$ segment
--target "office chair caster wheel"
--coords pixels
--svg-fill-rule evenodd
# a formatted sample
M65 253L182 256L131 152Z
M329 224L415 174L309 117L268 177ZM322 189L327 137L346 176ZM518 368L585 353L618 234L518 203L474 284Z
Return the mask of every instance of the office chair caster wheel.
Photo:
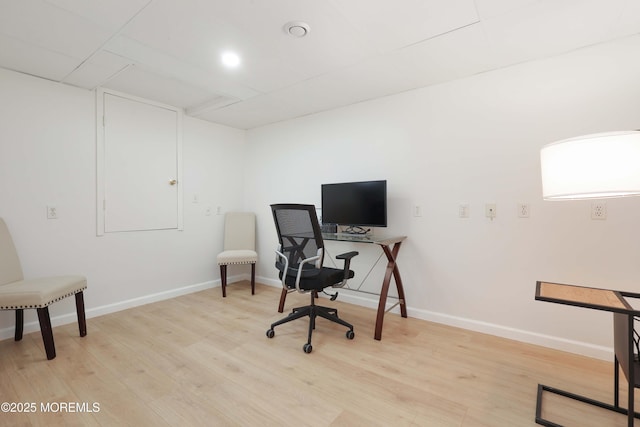
M346 338L350 340L354 339L355 335L353 330L348 330L346 333Z
M273 338L275 334L275 331L272 329L270 329L266 331L266 336L269 338Z
M307 354L312 352L312 345L308 343L306 343L305 345L304 343L303 350L306 354L307 352Z

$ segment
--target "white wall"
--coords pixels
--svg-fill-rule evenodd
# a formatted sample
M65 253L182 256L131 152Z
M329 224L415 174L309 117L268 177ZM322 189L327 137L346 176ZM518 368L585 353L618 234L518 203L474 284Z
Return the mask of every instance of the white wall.
M185 117L183 143L184 231L157 231L114 233L96 238L96 176L95 93L0 69L0 217L4 218L13 236L27 278L58 274L82 274L88 277L88 290L84 293L88 317L219 284L219 271L214 257L222 248L223 216L216 215L217 205L224 211L242 209L244 187L242 170L245 132ZM52 305L53 324L75 321L73 298ZM13 336L14 317L12 312L0 312L0 339ZM46 220L46 207L49 203L57 206L59 219ZM26 331L38 329L35 314L28 311ZM213 215L205 216L205 210L212 207ZM199 203L191 203L196 193Z
M277 202L298 202L320 204L320 183L387 178L389 187L389 234L407 234L399 259L410 315L599 357L610 358L611 326L610 314L534 301L536 279L640 292L640 199L607 200L608 220L590 220L590 201L542 202L538 152L545 143L589 133L640 128L639 37L634 37L500 70L248 131L245 205L259 214L259 252L266 261L259 264L258 274L264 282L277 284L271 257L277 242L268 205ZM517 218L516 206L519 201L532 205L529 219ZM484 203L497 203L497 218L492 221L484 217ZM470 204L470 219L457 218L459 203ZM412 217L412 205L422 205L423 217Z

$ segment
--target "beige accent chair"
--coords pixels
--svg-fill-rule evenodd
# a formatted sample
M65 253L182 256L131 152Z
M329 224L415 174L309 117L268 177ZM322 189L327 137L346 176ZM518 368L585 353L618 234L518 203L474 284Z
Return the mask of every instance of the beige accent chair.
M87 287L86 278L81 276L61 276L24 280L23 274L18 256L10 234L4 221L0 217L0 310L16 310L15 341L20 341L23 335L24 309L36 309L38 315L42 337L48 361L56 357L55 348L48 306L53 303L75 294L77 315L80 335L82 337L87 335L86 326L83 292Z
M217 256L217 262L220 267L222 294L226 298L227 272L227 265L251 264L251 289L252 295L255 294L255 267L257 260L257 254L255 250L255 214L247 212L230 212L225 215L224 244L224 251Z

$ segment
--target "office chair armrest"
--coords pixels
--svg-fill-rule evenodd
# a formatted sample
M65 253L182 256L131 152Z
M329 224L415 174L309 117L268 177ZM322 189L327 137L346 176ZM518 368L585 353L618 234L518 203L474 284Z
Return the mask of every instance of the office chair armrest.
M336 259L342 259L349 260L354 257L360 254L356 251L352 251L350 252L344 253L336 256Z
M322 259L321 252L320 254L321 249L319 249L319 254L313 257L307 258L303 260L299 263L299 267L297 273L295 285L298 292L305 292L299 288L301 287L299 286L304 264L311 263L311 262L316 263L318 261Z
M288 270L288 266L289 262L287 257L281 252L280 251L280 245L277 247L279 248L275 250L277 256L276 259L276 267L278 267L278 262L277 258L281 259L284 265L281 277L281 282L284 289L288 289L286 287L285 279L286 281L286 273Z
M344 260L344 276L343 281L339 284L332 287L344 287L346 284L349 277L350 263L352 258L360 254L356 251L352 251L350 252L344 253L336 256L336 259L340 259Z
M303 265L312 262L316 262L321 259L321 254L320 254L313 257L307 258L301 261L298 266L295 284L297 291L302 293L306 291L300 290L300 281L303 270ZM284 266L284 270L282 273L281 283L284 289L288 289L286 282L287 273L289 270L289 262L287 257L283 253L279 251L280 247L275 251L277 256L283 260Z

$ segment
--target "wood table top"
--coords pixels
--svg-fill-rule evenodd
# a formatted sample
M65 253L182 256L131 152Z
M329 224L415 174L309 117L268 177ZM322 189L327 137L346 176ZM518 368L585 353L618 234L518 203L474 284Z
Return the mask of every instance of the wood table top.
M624 298L625 293L613 290L563 284L545 282L537 281L536 294L535 299L545 301L616 312L632 313L636 311Z

